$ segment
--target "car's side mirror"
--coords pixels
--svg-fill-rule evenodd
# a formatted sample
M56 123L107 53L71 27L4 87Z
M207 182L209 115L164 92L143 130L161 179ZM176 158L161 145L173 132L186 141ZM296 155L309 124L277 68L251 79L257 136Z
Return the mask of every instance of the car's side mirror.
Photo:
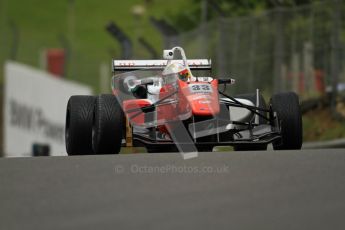
M235 84L235 79L227 78L229 79L218 79L218 84Z

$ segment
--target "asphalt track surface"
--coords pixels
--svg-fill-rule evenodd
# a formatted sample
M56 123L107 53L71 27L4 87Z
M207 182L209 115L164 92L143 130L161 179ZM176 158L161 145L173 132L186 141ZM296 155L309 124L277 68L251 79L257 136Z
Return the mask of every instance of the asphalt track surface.
M6 230L15 229L35 230L40 229L198 229L314 229L345 229L345 149L331 150L322 150L210 153L200 154L198 158L184 161L180 154L127 154L111 156L53 157L0 159L0 229Z

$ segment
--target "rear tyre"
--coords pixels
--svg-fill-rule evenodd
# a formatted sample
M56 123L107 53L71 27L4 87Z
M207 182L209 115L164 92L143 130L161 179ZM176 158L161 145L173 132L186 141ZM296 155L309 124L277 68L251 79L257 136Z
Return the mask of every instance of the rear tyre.
M96 99L93 122L92 131L92 143L93 149L95 154L117 154L120 152L121 144L123 136L124 122L124 115L121 107L114 95L99 95Z
M273 95L271 99L271 105L274 112L276 112L281 125L281 136L282 136L281 140L273 143L273 148L276 150L280 150L301 149L303 140L302 117L299 103L299 99L297 95L293 92L284 92L286 93L281 93Z
M66 113L65 134L66 152L67 150L68 155L84 155L93 154L92 143L92 127L93 111L95 100L95 96L71 96L68 102L67 107Z
M243 146L245 145L234 146L234 150L237 151L254 151L267 150L267 144L253 144ZM245 94L237 95L236 98L246 99L250 101L255 105L256 105L256 95L255 93L253 94ZM259 107L262 108L266 109L267 107L267 105L262 95L260 93L259 98ZM267 120L261 117L259 117L259 124L267 124ZM262 111L258 112L265 117L267 114L266 112Z

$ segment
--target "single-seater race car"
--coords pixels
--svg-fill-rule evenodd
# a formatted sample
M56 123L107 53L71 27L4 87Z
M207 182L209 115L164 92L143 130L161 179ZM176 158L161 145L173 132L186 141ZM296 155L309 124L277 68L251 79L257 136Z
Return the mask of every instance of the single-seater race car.
M188 60L183 49L179 46L169 50L164 50L163 54L164 60L113 60L112 94L95 96L72 96L68 101L66 117L66 147L68 155L95 154L118 154L122 146L145 147L148 152L180 152L193 157L197 151L212 151L214 146L233 146L235 150L266 150L268 144L272 142L274 150L289 149L300 149L302 145L302 121L298 96L292 92L286 92L273 95L268 104L257 89L255 93L232 96L225 93L226 85L234 85L236 80L228 78L214 78L210 75L211 69L211 60L203 59ZM177 60L178 54L182 58Z

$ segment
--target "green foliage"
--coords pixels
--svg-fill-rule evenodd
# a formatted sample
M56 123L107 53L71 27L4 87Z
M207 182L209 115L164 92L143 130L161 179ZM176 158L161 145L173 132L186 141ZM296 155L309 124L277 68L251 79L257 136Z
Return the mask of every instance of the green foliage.
M149 54L137 41L139 36L144 37L160 54L162 45L161 34L151 24L149 20L150 15L159 18L164 17L167 11L174 13L177 6L185 4L186 0L141 0L121 1L105 0L101 1L87 0L59 0L55 1L39 0L22 1L18 0L0 0L0 66L7 59L13 59L33 66L40 67L40 56L46 48L62 48L67 45L69 49L70 55L67 65L67 78L85 83L98 89L100 63L109 63L109 75L110 73L110 59L120 57L121 51L118 41L114 40L106 31L105 27L110 21L114 21L130 38L133 43L133 58L150 58ZM139 16L133 14L133 7L138 5L144 8L144 12ZM17 50L16 55L12 55L16 43ZM1 70L0 77L2 83L2 74Z
M190 4L185 4L180 6L178 10L173 13L168 13L167 16L172 25L179 29L181 31L187 31L192 29L198 26L203 19L202 18L203 2L206 1L207 9L206 15L207 15L206 21L208 21L220 16L227 17L235 17L253 14L257 14L262 12L265 10L272 9L278 7L291 7L304 5L318 2L322 2L322 0L254 0L192 0L192 2L186 1Z

